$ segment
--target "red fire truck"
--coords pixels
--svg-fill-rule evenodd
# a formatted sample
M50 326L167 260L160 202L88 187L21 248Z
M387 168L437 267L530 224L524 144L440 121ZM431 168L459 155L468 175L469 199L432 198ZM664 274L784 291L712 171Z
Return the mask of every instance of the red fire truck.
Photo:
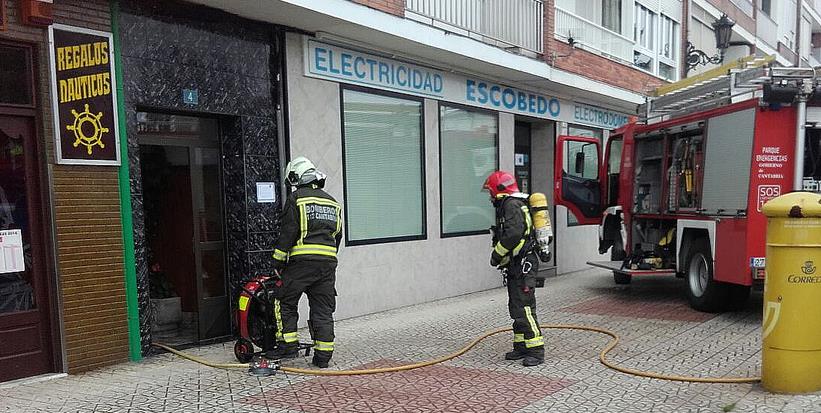
M643 119L614 130L602 149L597 139L562 135L557 139L555 174L555 203L568 207L581 224L600 225L599 253L606 253L609 248L611 260L587 264L612 270L615 283L626 284L637 275L674 275L685 279L686 293L692 307L702 311L714 312L738 308L746 302L752 285L764 280L766 219L760 209L766 201L794 189L795 159L801 157L805 188L817 189L821 171L821 130L810 129L797 135L797 125L803 125L807 99L812 106L814 75L813 70L755 67L729 70L717 77L697 83L693 82L675 92L651 100L640 108ZM805 154L796 155L796 140L805 141Z

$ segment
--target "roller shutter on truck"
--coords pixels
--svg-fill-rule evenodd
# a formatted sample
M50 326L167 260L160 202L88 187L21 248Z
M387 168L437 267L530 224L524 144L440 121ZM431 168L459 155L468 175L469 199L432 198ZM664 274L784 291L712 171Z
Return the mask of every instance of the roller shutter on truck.
M740 210L746 210L749 191L750 173L755 122L755 107L746 110L730 113L709 119L707 125L707 134L705 154L705 165L702 196L702 209L709 213L723 212L733 214Z

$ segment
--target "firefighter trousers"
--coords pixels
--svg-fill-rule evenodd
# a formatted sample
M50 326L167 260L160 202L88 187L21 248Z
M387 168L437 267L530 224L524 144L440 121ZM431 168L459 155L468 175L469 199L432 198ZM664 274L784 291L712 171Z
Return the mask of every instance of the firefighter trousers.
M334 347L334 323L333 316L336 306L335 273L337 263L333 261L315 260L300 260L288 263L282 275L283 285L280 297L274 301L274 309L278 332L277 339L280 344L287 348L297 348L299 340L297 332L298 314L298 303L303 293L307 294L309 306L309 317L308 324L311 336L314 341L314 358L325 361L330 360Z
M535 312L536 308L535 289L520 270L521 260L514 260L508 269L507 285L509 314L513 321L513 346L515 350L540 359L544 359L544 341Z

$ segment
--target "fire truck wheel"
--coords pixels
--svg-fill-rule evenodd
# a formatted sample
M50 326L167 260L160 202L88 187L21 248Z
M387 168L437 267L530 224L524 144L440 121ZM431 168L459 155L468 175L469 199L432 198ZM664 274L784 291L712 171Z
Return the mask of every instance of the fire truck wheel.
M721 310L724 303L725 294L727 286L717 282L713 278L713 260L711 254L710 246L706 238L702 238L695 241L692 245L689 256L687 260L686 275L686 290L689 302L692 307L700 311L709 312L717 312Z
M242 363L246 363L250 362L253 358L254 354L254 347L252 343L244 338L239 338L235 344L234 349L235 356L238 361Z

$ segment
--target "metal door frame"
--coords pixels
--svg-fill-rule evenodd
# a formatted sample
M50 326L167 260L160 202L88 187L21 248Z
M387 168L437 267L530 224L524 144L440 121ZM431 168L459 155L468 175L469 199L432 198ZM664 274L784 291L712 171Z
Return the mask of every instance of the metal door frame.
M39 317L40 328L44 334L41 341L45 346L42 351L50 357L49 368L45 373L64 371L68 368L66 363L61 305L57 292L59 285L56 273L56 233L53 215L51 172L50 167L47 163L48 156L44 143L40 138L44 133L42 126L43 115L38 111L38 103L39 77L35 69L39 63L37 46L29 43L21 43L0 39L0 45L24 49L28 55L28 71L30 82L31 103L26 105L10 104L0 104L0 115L27 119L30 123L31 131L30 141L25 147L29 160L24 167L26 186L33 263L32 268L33 274L32 281L36 302L36 311L40 312Z
M219 154L219 177L220 211L222 231L222 257L224 272L224 283L225 293L223 303L227 312L226 327L227 335L231 335L230 302L230 290L228 285L227 232L225 216L225 196L223 176L224 166L221 147L221 123L218 118L188 114L182 115L216 121L216 129L214 133L214 139L204 138L202 133L194 135L177 135L170 133L161 133L146 135L138 134L138 145L171 146L188 148L189 172L191 182L190 193L192 204L192 217L194 232L191 236L195 262L197 293L198 343L218 338L223 336L209 337L205 338L203 328L203 308L214 304L206 303L202 275L202 250L200 239L200 231L197 214L198 206L195 189L202 186L202 175L200 171L195 171L195 149L216 149ZM144 112L153 113L166 113L161 111L144 110Z

